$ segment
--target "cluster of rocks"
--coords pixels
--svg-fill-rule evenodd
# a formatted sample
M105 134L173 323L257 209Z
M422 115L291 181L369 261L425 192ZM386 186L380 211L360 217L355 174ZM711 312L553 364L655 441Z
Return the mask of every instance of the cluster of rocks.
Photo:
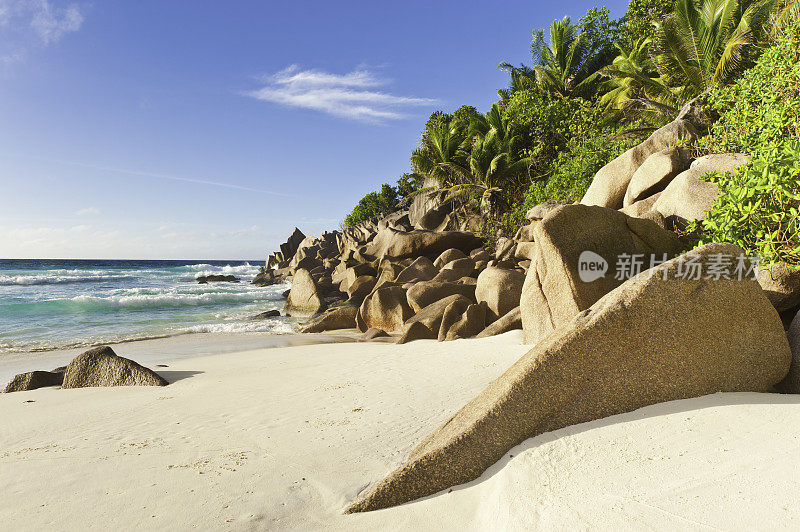
M33 390L44 387L57 386L64 388L131 386L164 386L169 383L155 372L129 359L118 356L109 346L100 346L87 351L76 357L66 366L50 371L35 371L16 375L4 389L4 393Z
M206 284L210 282L240 282L240 279L233 275L211 274L213 275L201 275L196 277L196 281L200 284Z
M729 244L712 244L687 252L688 245L679 236L688 221L703 218L719 194L715 185L700 178L709 171L729 173L748 161L742 154L711 155L694 159L689 148L699 131L691 103L676 120L653 133L648 139L599 170L581 203L552 202L534 207L526 214L529 222L511 239L501 239L488 262L479 264L479 249L463 254L471 263L475 292L438 292L429 284L446 270L438 256L430 269L422 252L387 284L372 290L355 313L358 327L375 326L402 332L401 341L417 338L447 339L475 335L481 319L486 326L479 337L522 326L525 342L535 346L497 380L415 448L405 464L363 493L347 512L374 510L406 502L476 478L518 443L537 434L666 401L719 392L776 390L800 394L800 273L782 264L741 277L704 275L715 264L742 264L746 271L752 268L741 249ZM639 274L615 275L612 269L621 257L638 257L646 260ZM579 264L587 253L600 268L587 279ZM472 284L463 278L445 282L463 288ZM704 274L686 276L691 264ZM369 270L377 285L378 275Z

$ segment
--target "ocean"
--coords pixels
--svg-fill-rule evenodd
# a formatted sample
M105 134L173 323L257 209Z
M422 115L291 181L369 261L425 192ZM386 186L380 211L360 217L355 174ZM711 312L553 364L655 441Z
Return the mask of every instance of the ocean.
M291 333L296 320L283 317L255 321L247 319L258 313L283 307L282 292L289 288L288 283L259 288L250 283L262 264L257 261L96 260L28 260L0 259L0 353L30 352L72 348L140 339L206 332L217 333ZM200 284L195 280L199 275L231 274L242 279L238 284L229 282Z

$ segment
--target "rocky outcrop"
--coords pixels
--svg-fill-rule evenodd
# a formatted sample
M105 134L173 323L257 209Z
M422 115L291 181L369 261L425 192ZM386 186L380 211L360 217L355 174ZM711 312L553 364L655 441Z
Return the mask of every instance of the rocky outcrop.
M399 260L407 258L415 259L420 256L425 256L431 259L435 259L443 252L449 249L457 249L467 253L482 244L482 240L474 234L466 232L454 231L442 231L442 232L419 230L407 232L398 231L388 228L378 232L372 242L367 246L366 253L374 258L388 258L392 260Z
M411 282L426 281L433 279L438 273L438 269L430 259L424 256L420 256L398 274L394 281L399 284Z
M534 232L537 247L535 259L527 273L520 301L525 343L535 343L543 339L555 329L592 305L604 295L623 283L635 270L633 258L638 257L640 271L647 269L652 259L663 261L678 254L684 246L674 233L661 228L651 221L629 217L615 210L581 205L571 205L554 212L537 225ZM598 270L588 270L593 265L597 265Z
M486 307L487 320L489 323L493 322L515 308L519 307L523 286L525 282L526 275L520 271L489 267L478 276L475 294L476 299L478 303L484 303Z
M433 262L434 266L438 269L451 262L460 259L466 258L467 254L460 250L451 248L441 253Z
M625 195L634 174L650 156L659 151L678 144L684 141L691 142L695 139L697 134L694 127L688 122L683 120L675 120L652 133L644 142L630 149L600 169L595 176L589 188L581 201L583 205L607 207L614 209L622 208Z
M361 304L364 300L372 291L375 287L377 282L376 278L370 275L362 275L355 279L355 281L347 287L346 292L349 298L348 302L357 306Z
M430 338L437 338L445 312L451 305L455 304L460 308L462 312L472 303L469 299L459 294L455 294L436 301L427 306L408 319L404 325L404 333L413 323L420 323L426 327L430 332Z
M330 309L320 316L305 324L301 330L304 333L316 333L339 329L351 329L356 327L356 315L358 311L358 307L345 305L336 308Z
M478 334L484 328L486 319L486 309L485 305L475 304L469 304L466 308L462 308L463 301L451 303L445 310L437 337L438 341L447 341L465 338L471 338Z
M279 310L270 310L258 314L253 316L248 319L253 320L260 320L278 317L282 316Z
M474 303L476 286L456 283L448 283L428 281L417 283L407 290L407 300L414 312L418 312L429 305L450 296L458 294L468 299Z
M209 282L240 282L240 279L232 275L220 275L214 274L212 275L201 275L196 277L196 281L200 284L205 284Z
M374 510L400 504L476 478L514 446L541 433L663 402L719 392L764 392L787 375L792 356L779 317L754 280L681 279L678 273L687 257L679 257L631 279L564 324L534 348L412 451L406 463L369 489L346 510L350 512ZM711 245L695 250L702 264L713 254L723 253L735 260L742 251L731 245Z
M787 337L791 352L792 358L789 372L783 380L778 384L777 389L783 393L800 394L800 312L795 315L791 322L787 332Z
M689 220L699 220L704 219L708 210L710 210L719 194L717 186L712 182L705 181L700 178L710 172L726 173L734 171L740 166L747 162L747 156L742 154L714 154L702 157L694 161L689 169L677 175L667 186L653 205L653 209L666 218L672 218L680 225Z
M162 377L148 368L144 367L133 361L119 356L108 346L101 346L85 352L74 359L68 364L64 373L62 387L66 389L71 388L96 387L134 386L165 386L169 383Z
M406 290L399 286L391 285L377 289L365 298L356 316L356 325L360 332L365 332L371 328L379 328L387 332L401 332L406 321L414 315L413 311L409 305L406 296Z
M300 269L296 271L292 281L292 285L285 306L286 315L306 317L311 316L325 309L326 305L318 287L310 272L304 269Z
M38 389L43 387L58 386L62 385L64 376L63 372L34 371L17 375L5 386L4 393L9 393L21 391L26 391Z
M663 190L675 176L689 168L691 161L691 152L688 148L670 147L659 151L649 156L633 175L627 188L623 202L624 208L636 202L649 197Z

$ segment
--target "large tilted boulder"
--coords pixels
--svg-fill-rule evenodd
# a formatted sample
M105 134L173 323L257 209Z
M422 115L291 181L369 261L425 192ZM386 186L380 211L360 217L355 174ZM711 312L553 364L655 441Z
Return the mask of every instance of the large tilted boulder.
M477 334L476 338L484 338L504 333L509 331L522 329L522 321L520 307L516 307L497 320L487 326L484 330Z
M525 343L533 344L544 338L560 325L570 320L580 312L588 308L604 295L623 283L629 275L617 275L631 272L616 271L619 260L636 255L642 264L640 271L648 268L653 258L660 261L677 255L683 249L683 244L674 233L661 228L649 220L632 218L612 209L572 204L554 212L538 223L534 231L537 248L535 258L527 273L520 301ZM581 270L581 261L585 267L591 264L605 265L606 272Z
M387 332L402 332L404 323L415 314L407 302L406 291L401 286L391 285L377 289L365 298L356 316L356 325L360 332L365 332L371 328L379 328Z
M56 386L60 386L63 381L64 374L60 372L37 371L30 372L16 375L7 385L4 390L4 393L33 390L44 387Z
M296 271L292 280L292 285L285 306L285 312L292 316L309 317L321 311L326 307L323 295L320 291L310 272L304 269L300 269Z
M630 149L600 169L594 177L592 183L580 203L586 205L602 206L617 209L623 207L623 201L628 187L634 174L647 158L659 151L678 144L682 141L693 141L697 135L695 129L689 122L682 120L675 120L652 133L644 142Z
M327 311L320 316L307 323L301 328L301 332L306 333L316 333L333 330L342 329L352 329L356 327L356 315L358 311L358 307L348 305L344 305Z
M649 156L633 175L627 188L622 205L626 207L638 201L651 196L663 190L674 177L688 168L691 162L691 152L688 148L670 147L659 151Z
M782 379L789 369L791 355L779 316L754 280L678 279L679 263L687 257L678 257L628 281L551 334L413 450L405 464L365 492L347 511L351 512L374 510L407 502L474 479L516 445L536 435L568 426L638 409L651 404L723 392L763 392ZM702 262L721 252L736 261L741 252L736 246L713 244L697 250Z
M778 262L765 269L759 268L757 274L757 280L764 291L766 296L779 312L791 309L800 305L800 270L789 267L786 263Z
M374 239L367 247L367 253L371 256L378 258L388 258L395 260L425 256L433 260L443 252L452 248L460 250L466 254L482 244L482 239L472 233L456 231L444 231L440 232L421 230L406 232L398 231L391 228L387 228L378 232Z
M574 201L570 200L553 199L541 204L536 205L527 211L526 215L526 219L530 221L537 221L543 219L553 211L561 208L561 207L575 203ZM516 237L515 240L519 240Z
M165 386L169 383L162 377L153 371L129 359L118 356L109 346L101 346L85 352L74 359L66 367L63 378L62 388L104 387L125 386Z
M699 158L692 163L689 169L677 175L663 191L652 208L666 218L672 217L679 222L704 219L708 210L710 210L719 194L719 190L714 183L702 180L702 176L710 172L726 173L735 171L739 167L747 162L747 156L743 154L713 154Z
M408 289L407 298L409 304L414 312L418 312L429 305L444 298L457 294L464 296L474 303L476 286L466 284L426 281L428 282L420 282Z
M492 267L488 267L478 276L475 294L476 299L478 303L485 303L487 310L487 322L491 323L520 305L520 298L525 281L526 275L519 271Z

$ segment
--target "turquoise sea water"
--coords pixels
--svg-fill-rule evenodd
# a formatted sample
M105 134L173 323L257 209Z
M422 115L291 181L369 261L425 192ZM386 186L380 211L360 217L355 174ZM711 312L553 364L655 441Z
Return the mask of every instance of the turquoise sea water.
M247 319L252 315L283 306L282 292L288 288L287 284L259 288L249 283L259 270L260 262L228 261L79 260L0 260L0 353L49 350L144 338L199 332L241 333L257 332L278 333L291 332L293 319L281 318L254 321ZM198 284L195 277L209 274L231 274L241 278L241 283L218 283Z

